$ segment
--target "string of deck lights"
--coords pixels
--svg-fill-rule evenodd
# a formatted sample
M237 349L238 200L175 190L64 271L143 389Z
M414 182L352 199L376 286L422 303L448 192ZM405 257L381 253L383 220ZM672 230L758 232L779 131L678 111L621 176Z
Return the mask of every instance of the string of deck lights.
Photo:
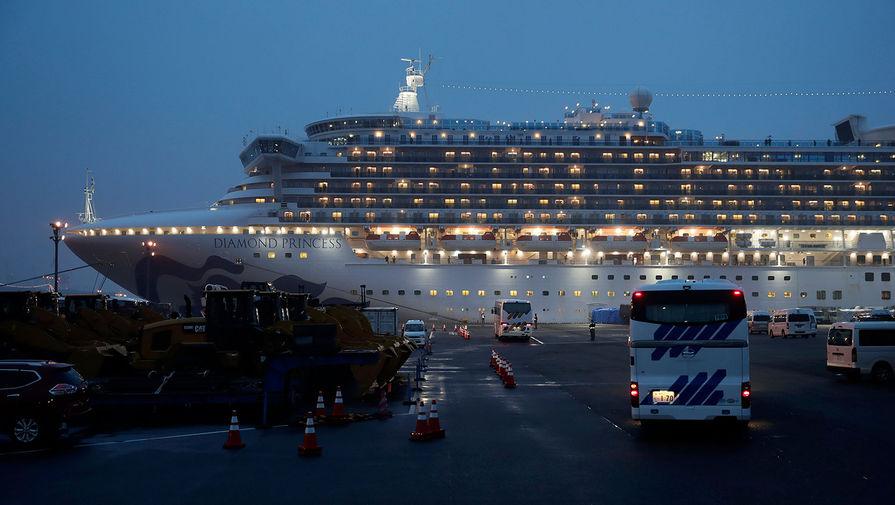
M813 97L836 96L867 96L890 95L895 94L895 89L879 90L813 91L776 91L754 92L654 92L653 95L659 97L688 98L755 98L778 97ZM454 89L467 91L536 94L571 95L628 96L628 92L622 92L602 90L582 90L564 89L526 88L491 86L484 86L454 83L445 83L440 86L446 89Z

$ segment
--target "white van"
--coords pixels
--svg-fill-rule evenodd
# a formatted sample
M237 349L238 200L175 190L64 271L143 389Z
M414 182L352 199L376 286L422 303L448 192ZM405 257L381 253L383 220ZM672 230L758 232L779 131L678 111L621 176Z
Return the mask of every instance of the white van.
M771 317L770 312L757 310L750 312L747 318L749 334L768 334L768 327Z
M492 310L493 317L494 333L496 339L523 339L527 341L532 335L533 312L530 301L518 299L500 299L495 302L495 306Z
M773 312L770 323L768 325L768 333L770 337L780 336L784 338L800 336L806 338L809 336L816 337L817 331L816 317L813 310L804 308L794 308L792 309L780 309Z
M691 281L669 280L642 287L632 295L629 343L630 361L630 401L632 418L642 420L708 420L729 417L746 423L751 417L751 389L749 365L749 345L744 294L740 289L726 281Z
M407 320L402 327L402 336L412 341L418 346L423 346L427 343L428 335L426 330L425 323L421 320Z
M835 323L829 331L827 342L827 369L833 372L842 373L852 378L859 378L861 374L869 374L875 382L890 382L893 378L893 369L895 369L895 321L859 321Z

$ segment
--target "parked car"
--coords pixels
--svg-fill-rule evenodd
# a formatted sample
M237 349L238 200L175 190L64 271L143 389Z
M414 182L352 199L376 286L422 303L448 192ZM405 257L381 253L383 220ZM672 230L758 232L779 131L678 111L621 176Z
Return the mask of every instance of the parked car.
M769 313L765 311L758 311L758 310L750 313L747 317L749 334L768 334L768 327L771 317Z
M0 360L0 426L16 444L27 446L52 441L68 434L71 425L84 425L91 410L89 400L87 383L71 364L39 360Z

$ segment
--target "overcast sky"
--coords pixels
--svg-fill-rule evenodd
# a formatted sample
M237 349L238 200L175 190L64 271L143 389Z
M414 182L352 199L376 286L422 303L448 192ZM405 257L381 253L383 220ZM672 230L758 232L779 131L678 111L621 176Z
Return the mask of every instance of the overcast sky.
M282 126L297 135L306 123L337 112L382 112L390 107L404 73L400 57L430 52L438 57L427 79L428 97L446 116L509 120L558 119L564 106L593 98L619 109L628 104L623 97L542 95L462 91L441 87L448 83L555 89L623 91L641 83L656 92L789 92L894 89L895 1L826 1L672 2L452 1L434 2L178 1L73 1L0 0L0 164L7 182L0 187L0 283L52 270L48 222L57 216L74 222L81 207L84 168L93 169L97 182L96 208L100 216L207 205L242 177L237 155L249 130L270 131ZM655 98L653 114L673 127L701 129L708 137L724 132L728 138L831 138L831 123L850 113L865 113L871 125L895 123L895 94L871 96L765 98ZM67 280L77 287L90 289L94 273ZM65 251L61 266L79 266L80 261Z

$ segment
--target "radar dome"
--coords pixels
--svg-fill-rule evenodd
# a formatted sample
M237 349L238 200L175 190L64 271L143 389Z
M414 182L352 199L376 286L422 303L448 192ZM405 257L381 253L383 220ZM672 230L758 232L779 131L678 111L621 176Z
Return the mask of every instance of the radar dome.
M644 87L638 86L629 93L629 101L634 111L639 112L647 112L652 102L653 97L651 92Z

